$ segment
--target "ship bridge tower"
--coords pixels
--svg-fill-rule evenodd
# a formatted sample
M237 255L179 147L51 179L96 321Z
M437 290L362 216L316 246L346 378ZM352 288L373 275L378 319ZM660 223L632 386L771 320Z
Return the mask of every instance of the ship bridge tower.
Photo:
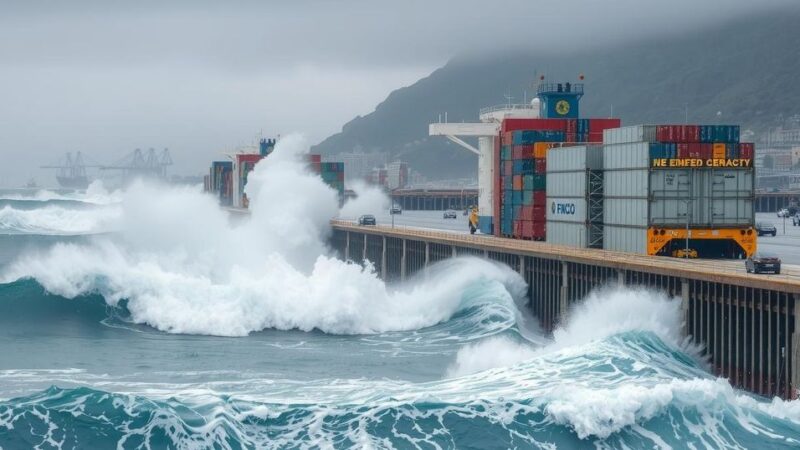
M557 82L559 83L545 83L543 75L537 88L537 95L540 101L539 117L544 118L571 119L575 119L579 118L579 102L584 92L584 87L583 83ZM578 80L583 81L584 77L580 75Z

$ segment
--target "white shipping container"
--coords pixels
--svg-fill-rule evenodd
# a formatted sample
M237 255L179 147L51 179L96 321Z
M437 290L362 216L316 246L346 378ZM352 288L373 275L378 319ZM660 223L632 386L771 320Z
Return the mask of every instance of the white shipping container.
M546 242L558 245L564 245L576 247L587 248L587 243L588 229L586 225L582 223L554 222L548 220L547 225L547 229Z
M585 171L586 169L597 170L602 169L603 159L603 148L599 145L591 145L587 146L577 146L555 147L548 150L547 155L547 173L569 171Z
M603 168L606 170L621 169L649 169L650 160L649 157L649 143L645 142L639 142L637 143L624 143L608 145L604 145L603 154Z
M572 197L585 198L588 192L587 181L587 176L586 172L561 172L557 173L547 173L547 183L546 187L547 197Z
M646 142L656 142L656 125L635 125L624 127L604 130L603 135L603 142L606 144L620 144Z
M620 199L604 198L603 219L604 226L615 225L621 225L647 227L648 223L648 199Z
M648 184L649 172L646 170L606 170L604 173L604 196L611 197L630 197L646 199L648 195Z
M547 216L547 221L569 222L578 223L587 223L587 202L585 198L552 198L548 197Z
M603 239L604 249L608 250L643 254L647 253L647 228L623 227L618 227L605 225L603 231Z

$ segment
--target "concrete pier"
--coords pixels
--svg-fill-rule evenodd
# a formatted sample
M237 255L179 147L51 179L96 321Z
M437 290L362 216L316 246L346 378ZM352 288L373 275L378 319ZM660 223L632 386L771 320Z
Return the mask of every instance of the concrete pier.
M432 263L456 256L470 255L487 258L507 265L521 274L528 284L531 310L544 330L551 332L566 318L571 305L583 299L593 289L612 284L648 287L680 299L685 320L684 333L695 343L702 344L716 374L729 379L732 385L767 397L796 398L800 384L800 339L795 331L796 304L800 293L800 277L789 275L753 275L745 273L743 261L680 260L597 250L565 247L536 242L415 229L358 226L351 223L334 221L331 245L344 258L359 262L370 261L386 281L403 280Z

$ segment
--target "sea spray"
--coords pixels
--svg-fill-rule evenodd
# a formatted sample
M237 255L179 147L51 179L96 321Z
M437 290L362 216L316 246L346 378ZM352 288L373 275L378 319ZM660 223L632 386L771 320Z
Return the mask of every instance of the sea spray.
M232 226L227 215L212 198L191 187L168 187L138 181L122 194L121 230L116 235L96 237L88 244L60 244L43 254L29 254L11 265L1 277L5 282L32 277L51 293L69 298L99 292L111 306L125 300L131 319L167 332L239 336L267 328L311 330L316 329L335 334L358 334L419 329L445 321L462 309L465 295L475 283L496 283L512 306L524 293L524 284L518 274L504 266L475 258L444 263L434 276L389 288L370 267L341 261L329 255L326 245L330 218L337 214L337 195L319 177L307 171L303 156L306 146L299 137L287 137L280 141L272 155L255 166L246 188L252 213L246 221Z

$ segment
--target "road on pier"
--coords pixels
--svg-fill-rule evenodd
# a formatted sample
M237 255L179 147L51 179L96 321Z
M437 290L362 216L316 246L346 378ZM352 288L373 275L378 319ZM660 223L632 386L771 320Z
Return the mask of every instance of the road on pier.
M768 279L800 280L800 226L796 227L792 226L791 219L787 219L785 234L783 227L783 219L777 218L775 214L765 213L759 213L755 220L771 222L777 227L778 233L777 237L763 236L758 238L758 249L778 255L783 260L782 275L762 274L752 276L764 277ZM468 234L467 217L462 215L463 211L457 211L457 219L443 219L443 211L404 211L400 214L394 215L394 226L408 229L446 231L451 233ZM740 260L720 260L698 259L686 261L681 261L670 258L657 258L662 262L688 264L695 268L701 267L713 272L734 274L745 273L744 262ZM386 211L373 212L379 225L391 228L392 216ZM357 218L341 217L340 220L356 223Z

